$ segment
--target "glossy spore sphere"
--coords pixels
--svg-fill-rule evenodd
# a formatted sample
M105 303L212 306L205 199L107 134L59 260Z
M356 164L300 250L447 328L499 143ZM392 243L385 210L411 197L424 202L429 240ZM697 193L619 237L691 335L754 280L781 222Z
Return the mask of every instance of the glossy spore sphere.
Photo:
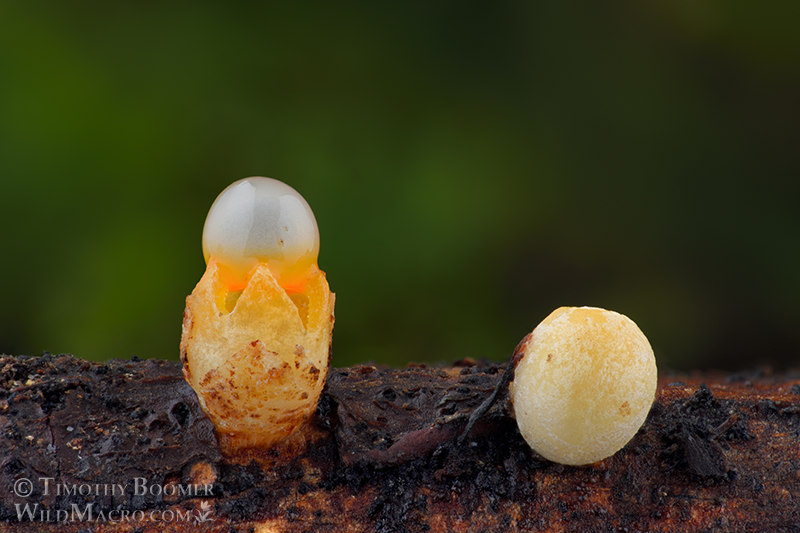
M288 290L302 285L302 281L316 267L319 248L319 234L317 224L310 206L296 190L281 181L264 177L249 177L235 182L229 186L218 196L210 209L205 222L202 242L206 262L214 260L226 270L230 290L240 290L246 285L249 271L259 263L266 264L279 283Z

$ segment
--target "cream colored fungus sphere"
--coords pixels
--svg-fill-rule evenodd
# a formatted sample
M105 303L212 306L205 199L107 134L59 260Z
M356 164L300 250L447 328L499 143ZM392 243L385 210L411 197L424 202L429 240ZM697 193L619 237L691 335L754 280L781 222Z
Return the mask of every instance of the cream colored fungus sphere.
M562 307L555 310L535 328L523 349L523 355L517 366L510 389L515 415L521 434L534 451L548 459L558 463L574 465L589 464L613 455L633 437L646 419L656 393L657 375L654 353L647 339L635 323L624 315L603 309L590 307Z

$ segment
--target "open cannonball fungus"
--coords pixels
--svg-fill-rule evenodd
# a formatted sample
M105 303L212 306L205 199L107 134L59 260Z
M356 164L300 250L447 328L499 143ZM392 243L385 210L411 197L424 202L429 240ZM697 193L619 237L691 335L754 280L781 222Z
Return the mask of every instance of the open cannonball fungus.
M298 192L280 181L262 177L251 177L234 182L220 194L210 209L203 231L203 249L207 264L206 271L186 302L181 343L181 356L185 378L196 392L201 406L214 424L223 450L230 453L240 449L271 446L299 428L314 412L327 373L334 316L334 295L330 291L325 274L317 265L319 238L316 221L310 207Z
M573 465L589 464L613 455L633 437L645 421L655 396L657 381L655 357L648 340L632 320L616 312L590 307L560 307L540 323L518 349L521 353L510 389L514 412L521 434L534 451L554 462Z

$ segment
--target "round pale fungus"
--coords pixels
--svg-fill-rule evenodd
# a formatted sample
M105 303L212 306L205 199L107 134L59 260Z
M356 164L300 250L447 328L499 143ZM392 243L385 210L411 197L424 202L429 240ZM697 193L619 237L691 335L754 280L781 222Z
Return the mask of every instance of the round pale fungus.
M515 416L521 433L532 449L547 459L560 463L574 465L589 464L613 455L633 437L646 419L655 396L657 372L654 354L648 340L632 320L616 312L590 307L562 307L555 310L536 327L522 348L523 354L517 365L510 389Z

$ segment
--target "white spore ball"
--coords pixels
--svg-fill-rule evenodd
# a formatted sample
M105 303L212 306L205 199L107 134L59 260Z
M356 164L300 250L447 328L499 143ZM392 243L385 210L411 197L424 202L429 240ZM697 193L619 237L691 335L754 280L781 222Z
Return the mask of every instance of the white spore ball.
M562 307L555 310L535 328L523 349L524 353L516 368L510 391L515 415L521 434L534 451L554 462L573 465L589 464L613 455L631 439L643 424L654 400L657 383L657 370L653 351L647 339L635 323L624 315L603 309L590 307Z
M214 259L229 269L233 277L233 282L243 288L248 272L258 263L267 264L274 275L283 286L291 285L306 276L309 268L315 267L319 250L319 234L316 220L308 203L295 189L278 180L262 177L249 177L235 182L226 188L217 198L210 209L203 230L203 250L207 262Z

